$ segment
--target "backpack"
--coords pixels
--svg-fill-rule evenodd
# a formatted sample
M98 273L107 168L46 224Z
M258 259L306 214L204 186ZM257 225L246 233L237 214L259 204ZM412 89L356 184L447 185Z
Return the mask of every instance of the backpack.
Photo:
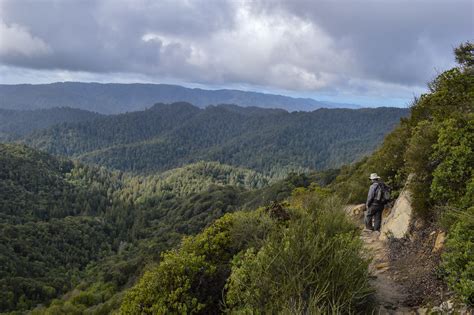
M391 197L390 194L390 187L386 185L383 183L379 183L376 189L374 200L378 203L383 204L385 204L389 202Z

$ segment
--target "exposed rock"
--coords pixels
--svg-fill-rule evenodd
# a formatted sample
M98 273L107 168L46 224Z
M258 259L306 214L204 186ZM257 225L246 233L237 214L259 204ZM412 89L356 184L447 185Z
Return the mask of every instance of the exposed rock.
M452 311L454 307L454 303L450 300L446 300L448 301L445 301L439 306L443 311L448 312Z
M357 205L349 205L345 207L345 212L352 216L358 216L364 212L366 208L365 204L359 204Z
M439 251L443 248L446 237L446 236L445 232L439 232L436 238L434 246L432 252L437 252Z
M354 215L358 215L363 214L363 213L366 209L366 205L364 204L360 204L355 206L354 206L352 210L352 211Z
M391 208L389 206L385 206L385 207L382 212L382 218L385 218L389 216L391 212Z
M412 216L411 195L408 189L405 187L396 201L389 215L383 220L382 225L380 239L383 240L387 239L389 237L398 238L396 239L402 238L406 235L409 229L410 223Z
M355 219L357 221L363 220L364 216L364 212L366 209L366 208L365 204L359 204L357 205L349 205L344 208L345 212L351 217Z

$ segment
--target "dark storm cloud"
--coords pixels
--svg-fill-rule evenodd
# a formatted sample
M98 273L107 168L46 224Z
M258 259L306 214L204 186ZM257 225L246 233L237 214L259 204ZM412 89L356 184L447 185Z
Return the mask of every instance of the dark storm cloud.
M119 72L146 75L152 78L168 77L190 82L209 84L243 84L302 91L322 91L345 94L358 93L405 97L416 87L422 86L436 74L436 69L442 70L453 65L452 49L461 42L473 39L473 5L470 0L438 1L389 1L357 0L351 1L207 0L158 1L136 0L64 0L16 1L4 0L0 2L0 64L34 69L79 71L98 74Z

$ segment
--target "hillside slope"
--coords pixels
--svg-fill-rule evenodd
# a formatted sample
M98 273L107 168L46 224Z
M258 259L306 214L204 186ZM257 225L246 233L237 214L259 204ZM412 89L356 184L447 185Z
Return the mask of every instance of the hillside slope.
M393 189L396 198L405 185L410 196L409 203L413 211L405 224L403 233L392 234L388 245L391 249L393 267L415 264L413 268L404 269L400 280L408 297L405 303L409 306L432 305L449 297L456 304L462 303L474 307L474 74L474 44L466 43L454 50L459 66L442 73L429 84L430 92L423 95L414 102L409 115L394 131L387 136L378 150L371 156L351 166L342 167L340 174L332 185L332 189L352 203L364 203L366 198L369 173L377 172ZM443 287L434 285L441 277L450 290L450 295L443 291ZM448 235L444 244L444 235Z
M77 285L93 290L98 294L91 301L80 295L74 303L92 306L108 301L113 304L120 300L121 291L129 286L141 272L146 263L159 260L161 252L177 244L183 235L195 234L212 222L226 213L248 206L255 207L270 200L280 200L287 197L296 185L308 185L310 181L306 176L295 176L285 181L271 183L269 178L251 170L233 167L213 162L201 162L153 176L140 177L109 171L104 168L91 167L65 159L60 159L24 146L13 144L0 144L0 272L0 312L26 310L59 297Z
M352 162L373 151L386 134L408 113L408 109L386 108L351 110L345 109L322 109L311 112L299 112L291 113L281 110L246 108L228 105L216 106L200 109L186 103L177 103L169 105L158 104L147 110L112 116L90 122L62 125L38 132L24 139L26 144L54 154L76 157L82 160L107 166L112 168L140 173L170 169L200 160L217 161L227 164L249 168L272 175L284 169L297 170L309 168L320 169L335 167Z
M57 108L34 110L10 110L0 109L0 140L15 139L40 129L44 129L56 124L65 123L70 123L93 120L104 116L97 113L76 109L62 107L64 108Z

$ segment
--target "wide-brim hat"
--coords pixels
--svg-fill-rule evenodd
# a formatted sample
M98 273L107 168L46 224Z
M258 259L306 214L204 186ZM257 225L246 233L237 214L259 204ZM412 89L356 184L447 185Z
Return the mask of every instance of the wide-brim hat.
M378 173L371 173L369 179L372 180L376 179L380 179L381 177L376 174Z

